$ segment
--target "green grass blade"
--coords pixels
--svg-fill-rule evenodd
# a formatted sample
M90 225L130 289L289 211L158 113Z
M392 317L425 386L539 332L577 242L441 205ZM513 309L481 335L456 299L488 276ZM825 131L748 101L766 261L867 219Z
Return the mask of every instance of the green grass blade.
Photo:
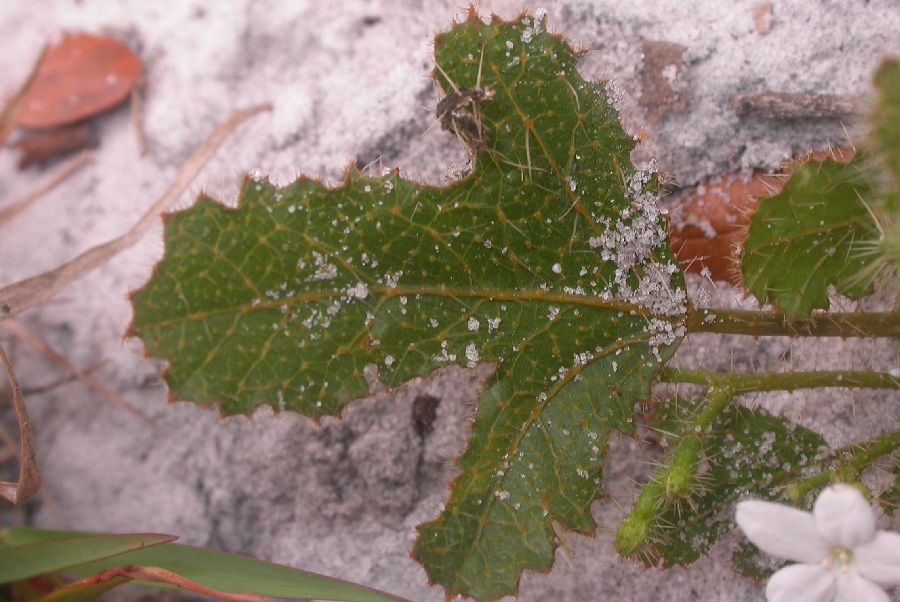
M158 567L173 572L207 587L224 592L253 594L278 598L301 598L353 602L403 602L403 598L345 581L254 559L190 546L172 544L157 548L150 548L122 555L115 558L80 565L69 572L85 577L115 566L130 565ZM53 531L36 529L8 529L0 535L0 545L20 546L27 543L41 542L48 543L82 535L76 532Z
M119 561L123 554L156 546L173 541L175 536L156 534L103 535L70 533L67 538L50 541L29 542L0 549L0 583L8 583L94 561L107 560L111 566L124 563Z

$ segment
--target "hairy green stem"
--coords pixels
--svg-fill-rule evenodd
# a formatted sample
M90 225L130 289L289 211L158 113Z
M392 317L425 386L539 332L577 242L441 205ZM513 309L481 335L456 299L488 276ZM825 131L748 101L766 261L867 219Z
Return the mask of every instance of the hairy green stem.
M691 308L687 314L686 327L688 333L699 333L703 332L760 336L821 337L900 338L900 312L854 312L844 313L814 312L810 320L800 321L792 321L778 312L704 308Z
M792 391L800 389L835 387L844 388L875 388L900 390L900 377L885 373L852 371L823 371L778 373L768 372L749 374L720 373L701 370L691 370L663 367L660 371L660 381L670 383L685 383L728 388L738 395L754 392L783 391Z
M795 482L787 487L786 492L787 497L797 503L802 502L809 493L835 481L856 480L862 471L878 459L900 448L900 431L896 431L868 442L852 445L837 451L834 457L845 458L842 462L832 465L829 469L810 477Z
M712 386L709 391L706 403L690 424L686 425L685 432L666 462L643 488L632 511L622 523L617 533L616 546L621 553L630 556L641 553L651 541L653 524L658 514L664 510L667 502L687 497L694 485L702 447L702 437L718 416L727 406L734 397L734 392L727 386Z

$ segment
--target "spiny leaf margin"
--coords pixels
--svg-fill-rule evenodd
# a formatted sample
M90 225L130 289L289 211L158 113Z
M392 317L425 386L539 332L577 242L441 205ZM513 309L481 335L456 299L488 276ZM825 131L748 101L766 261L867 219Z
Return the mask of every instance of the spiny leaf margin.
M331 189L305 178L279 190L261 179L246 181L237 209L227 209L207 198L166 220L166 253L148 284L134 295L135 317L131 331L142 338L149 353L171 361L165 376L174 397L218 404L225 414L248 413L264 402L315 417L338 413L345 404L367 394L362 367L375 362L385 383L393 386L451 363L492 362L497 366L478 407L472 438L442 517L421 527L415 555L449 596L461 593L488 600L515 592L523 569L549 570L557 543L552 522L587 534L595 528L589 505L600 495L600 472L609 431L631 431L634 402L646 399L659 365L670 357L680 339L686 295L681 274L670 252L649 176L629 167L633 140L623 132L601 86L582 81L576 70L577 55L533 18L486 24L473 15L435 42L444 90L491 87L497 96L469 110L483 122L486 146L475 154L472 174L444 189L409 183L395 173L375 179L351 170L342 186Z
M750 225L749 234L743 246L740 264L744 287L762 303L771 303L792 319L808 319L814 309L829 309L828 288L832 284L838 292L852 299L860 299L871 292L872 279L869 267L875 259L870 250L877 237L876 227L863 199L871 194L865 171L865 154L859 152L848 163L833 159L811 160L793 166L788 183L778 195L762 199Z

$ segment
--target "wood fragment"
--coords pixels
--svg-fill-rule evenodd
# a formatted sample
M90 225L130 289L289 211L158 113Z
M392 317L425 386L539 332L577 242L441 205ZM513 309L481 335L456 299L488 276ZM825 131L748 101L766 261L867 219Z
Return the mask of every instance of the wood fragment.
M641 93L639 102L649 122L654 125L661 121L670 112L680 113L688 108L690 101L690 96L678 80L684 69L683 55L687 47L672 42L649 40L642 43L643 62L641 69Z
M0 321L19 314L28 309L46 302L71 283L104 264L120 252L134 245L158 219L185 191L201 169L225 140L241 123L261 112L271 110L271 105L265 104L232 113L191 155L184 164L170 187L132 228L119 237L91 248L72 260L53 270L12 284L0 289Z
M768 2L757 6L754 12L754 22L756 31L761 35L766 35L771 32L773 25L773 6L771 2Z
M75 174L92 161L92 155L89 150L81 153L61 168L51 180L36 190L32 192L23 198L13 202L6 207L0 208L0 226L12 219L31 205Z
M31 497L40 489L41 477L36 462L33 438L29 419L20 388L14 373L11 363L2 346L0 346L0 357L10 383L14 408L16 413L19 431L19 474L17 482L0 482L0 496L14 504L19 504Z
M865 112L865 102L862 97L835 95L773 93L755 93L735 95L731 99L731 103L739 117L756 117L768 119L811 119L838 118L862 114Z

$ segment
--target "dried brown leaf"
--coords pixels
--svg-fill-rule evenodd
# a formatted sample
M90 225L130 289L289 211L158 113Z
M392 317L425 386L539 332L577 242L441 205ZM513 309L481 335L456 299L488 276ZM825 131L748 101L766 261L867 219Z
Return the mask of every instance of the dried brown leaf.
M36 462L32 432L26 407L10 361L1 345L0 348L0 358L2 362L11 386L13 403L16 413L19 428L20 438L19 460L20 464L18 482L0 482L0 496L14 504L19 504L34 495L40 488L41 478Z
M679 44L663 41L649 40L642 43L643 61L641 72L641 95L638 101L651 125L657 125L669 112L679 113L684 112L690 103L690 96L680 79L684 69L684 60L683 55L687 48Z
M48 49L41 61L36 75L26 91L17 125L29 128L50 128L73 123L86 119L115 107L127 99L134 85L143 76L143 65L135 53L124 43L114 38L80 33L70 33Z

